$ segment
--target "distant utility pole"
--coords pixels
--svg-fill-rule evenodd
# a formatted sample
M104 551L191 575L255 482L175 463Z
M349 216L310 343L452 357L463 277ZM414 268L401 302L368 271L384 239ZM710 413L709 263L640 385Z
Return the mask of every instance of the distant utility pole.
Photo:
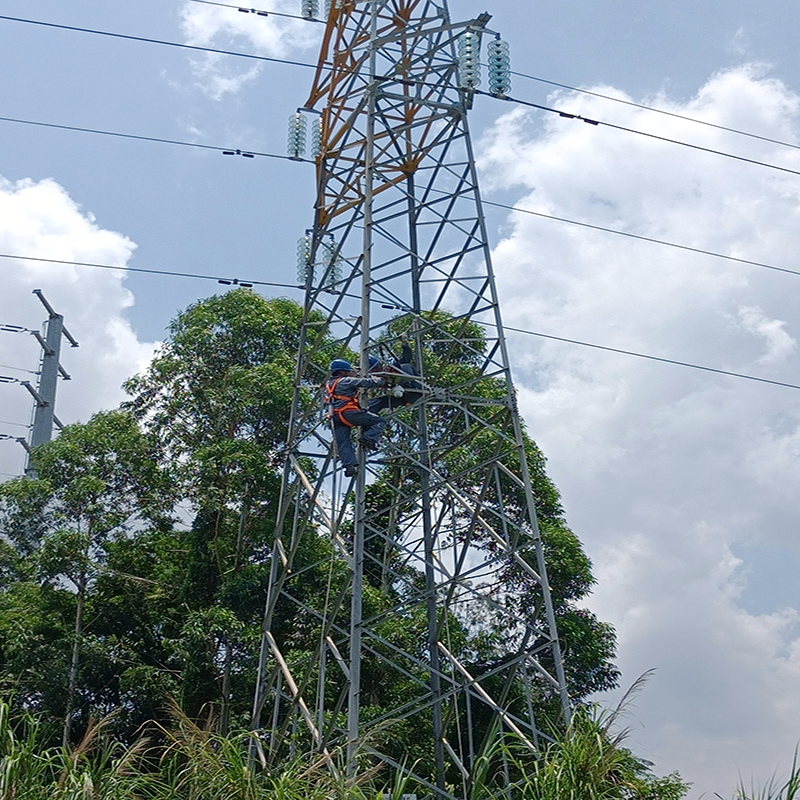
M78 343L65 327L63 315L58 314L44 296L40 289L33 290L49 314L45 327L44 337L36 331L32 333L43 349L38 384L35 390L28 381L21 382L34 398L34 414L30 442L26 449L28 454L25 470L26 477L35 477L35 471L31 462L31 451L39 445L51 440L54 423L60 430L62 426L55 413L55 404L58 374L66 380L70 380L70 376L59 363L59 359L62 337L67 339L73 347L79 347Z

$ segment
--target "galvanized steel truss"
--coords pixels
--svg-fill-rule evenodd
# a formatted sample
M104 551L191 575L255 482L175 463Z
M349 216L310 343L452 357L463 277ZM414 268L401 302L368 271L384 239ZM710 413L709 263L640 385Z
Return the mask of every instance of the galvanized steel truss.
M433 750L430 767L404 766L440 797L467 792L468 778L485 742L476 741L477 717L483 718L484 739L502 726L536 751L541 735L534 717L534 697L555 696L568 717L569 704L520 419L510 372L466 115L473 95L458 86L456 38L469 29L483 35L489 16L453 25L444 0L333 0L314 84L305 110L321 114L321 151L317 159L318 193L307 270L305 310L263 635L252 726L262 732L261 758L274 761L302 742L325 755L341 747L350 773L362 757L401 767L402 756L392 749L394 730L426 730ZM397 348L400 330L408 331L422 391L412 406L390 412L390 426L380 453L368 459L359 451L361 471L354 480L344 479L334 455L330 429L320 414L319 389L328 357L358 351L363 371L369 354ZM487 618L502 622L509 634L495 663L477 663L470 645L452 641L451 628L476 633ZM324 605L306 597L310 576L322 566L300 558L306 540L323 535L330 543L328 574L345 570L339 586L330 578ZM403 685L405 693L377 710L367 700L379 675ZM521 609L505 586L512 573L539 587L534 607ZM287 612L303 622L312 652L300 657L293 632L280 629ZM419 622L420 641L397 640L392 621Z

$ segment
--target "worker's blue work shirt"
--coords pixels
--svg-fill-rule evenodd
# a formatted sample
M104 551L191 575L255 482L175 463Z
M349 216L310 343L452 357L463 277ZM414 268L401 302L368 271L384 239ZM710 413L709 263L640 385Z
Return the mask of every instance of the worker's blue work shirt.
M327 382L327 386L330 388L334 386L333 393L340 398L348 398L346 399L332 399L332 405L333 409L339 409L346 405L349 399L355 398L360 389L375 389L382 388L386 385L384 379L380 377L370 377L345 376L337 378L330 378Z
M379 438L387 423L382 417L361 409L358 404L357 394L360 389L377 389L385 386L384 378L372 377L343 376L330 378L326 383L326 392L335 394L335 398L330 398L332 409L331 415L338 457L343 467L354 467L358 463L351 437L351 431L355 427L362 431L362 442L367 442L377 448Z

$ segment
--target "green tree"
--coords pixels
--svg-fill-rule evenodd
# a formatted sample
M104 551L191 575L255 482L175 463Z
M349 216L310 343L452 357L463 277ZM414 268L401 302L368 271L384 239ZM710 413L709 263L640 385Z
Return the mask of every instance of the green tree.
M183 492L200 506L218 509L231 502L238 504L244 495L272 497L275 470L281 466L279 450L285 441L289 409L294 389L295 364L303 308L286 299L266 300L248 289L240 289L193 304L169 325L170 336L145 372L128 380L126 388L133 398L126 404L147 430L159 439L167 456L177 464Z
M57 439L37 449L32 457L37 479L16 479L0 485L0 524L9 542L16 546L21 578L2 599L1 614L9 635L0 646L6 674L16 675L16 688L25 703L43 696L53 699L53 689L60 691L63 717L63 742L69 741L73 718L78 712L79 676L82 652L86 650L85 617L88 597L105 566L109 543L147 524L164 525L168 523L167 478L159 467L155 441L141 433L135 421L125 412L115 411L98 414L87 423L67 426ZM24 637L38 637L45 650L24 647ZM41 671L44 653L53 671ZM71 635L66 636L67 616L72 616ZM63 660L66 641L70 644L65 671Z
M191 505L191 529L177 533L184 556L173 580L189 613L179 638L182 664L180 696L186 711L195 717L207 703L220 705L220 730L226 731L232 717L244 718L250 703L255 670L254 660L268 574L268 554L274 530L282 446L286 439L288 416L295 388L295 368L303 311L296 303L283 299L267 300L244 288L191 305L171 323L167 342L146 371L125 384L132 399L125 405L160 443L167 458L175 465L176 492ZM320 329L318 361L325 364L332 355Z
M172 322L168 339L148 369L126 383L131 397L124 410L92 420L95 438L66 431L40 459L41 480L11 482L0 496L3 528L13 532L14 547L0 549L0 578L10 587L0 602L0 667L5 683L20 686L44 708L63 709L63 697L78 692L81 715L121 707L116 729L128 737L148 717L164 721L165 697L173 694L196 720L210 704L219 710L219 731L246 723L252 695L282 460L303 310L285 299L266 300L249 290L241 289L191 305ZM569 683L577 698L615 683L613 630L576 605L592 585L591 565L564 519L557 491L546 476L543 456L530 440L526 447L568 662ZM300 606L284 604L277 609L276 636L295 662L307 661L317 645L315 616L346 582L347 565L334 557L330 542L311 529L304 539L294 565L304 576ZM429 383L492 398L500 392L496 382L479 375L486 342L479 326L438 313L429 315L446 335L423 338L422 358ZM451 634L472 670L488 671L509 653L503 619L495 616L478 627L450 618ZM443 468L457 476L492 445L488 440L464 438L463 418L442 406L431 410L431 431L443 453ZM367 576L371 614L391 607L400 588L380 566L384 552L370 553ZM370 687L364 714L379 714L392 697L403 697L404 686L387 680L378 658L363 667ZM309 386L321 378L331 356L349 355L328 340L322 325L314 327L305 377ZM405 480L413 491L415 471L388 466L382 480L370 487L368 501L373 509L388 508L396 494L387 488ZM425 617L387 618L386 639L424 648ZM509 567L505 600L542 613L530 600L537 594L525 571ZM484 500L519 514L523 501L510 483ZM69 510L77 522L67 526L54 515L62 498L76 498ZM100 431L100 420L124 420L128 438ZM398 753L412 741L424 753L425 733L409 730L407 742L397 742ZM396 559L391 572L405 571L406 582L420 581L420 575ZM387 327L392 338L409 326L408 319L398 318ZM166 520L164 508L176 505L184 522ZM477 497L480 487L462 483L460 489ZM80 669L68 667L75 651ZM136 471L126 453L137 453ZM312 669L302 679L315 680Z
M522 420L524 449L532 486L534 502L547 563L548 576L564 654L570 695L575 701L616 686L620 675L613 663L616 645L613 628L579 605L595 585L591 562L574 532L568 527L558 490L546 473L546 458L525 431ZM437 452L437 469L478 506L495 511L497 517L515 521L523 537L532 533L527 526L527 503L523 487L504 476L496 483L487 480L478 466L498 455L508 456L511 464L516 458L511 445L477 425L470 426L465 417L442 404L429 409L430 439ZM505 388L496 378L486 377L481 368L488 354L484 330L477 323L439 311L422 314L424 323L402 314L387 325L387 340L418 327L421 364L428 384L475 397L493 399L504 397ZM517 643L510 620L524 614L535 622L545 622L538 583L518 560L509 559L500 575L495 597L510 611L506 617L499 611L489 614L477 639L465 644L466 649L479 645L475 651L478 660L468 659L479 674L512 653ZM513 443L514 435L503 407L472 405L471 412L480 416ZM383 471L386 485L397 485L400 479L415 481L412 470L399 475L396 466ZM548 686L541 686L540 710L555 711L555 699ZM490 537L476 536L474 546L493 554L499 545ZM535 572L532 550L521 550L522 557ZM400 413L412 427L414 410ZM483 519L493 519L488 512ZM397 431L388 435L403 435Z

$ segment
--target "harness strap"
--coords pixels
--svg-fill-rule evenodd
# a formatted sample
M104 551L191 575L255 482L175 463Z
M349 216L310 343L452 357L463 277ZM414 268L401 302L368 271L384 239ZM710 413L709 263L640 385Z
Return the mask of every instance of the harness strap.
M326 404L329 405L332 416L340 423L348 427L354 427L354 424L346 420L343 415L343 412L350 411L361 411L361 407L356 396L344 395L337 395L335 392L336 386L341 377L326 383ZM333 405L335 401L344 401L342 406L337 408Z

